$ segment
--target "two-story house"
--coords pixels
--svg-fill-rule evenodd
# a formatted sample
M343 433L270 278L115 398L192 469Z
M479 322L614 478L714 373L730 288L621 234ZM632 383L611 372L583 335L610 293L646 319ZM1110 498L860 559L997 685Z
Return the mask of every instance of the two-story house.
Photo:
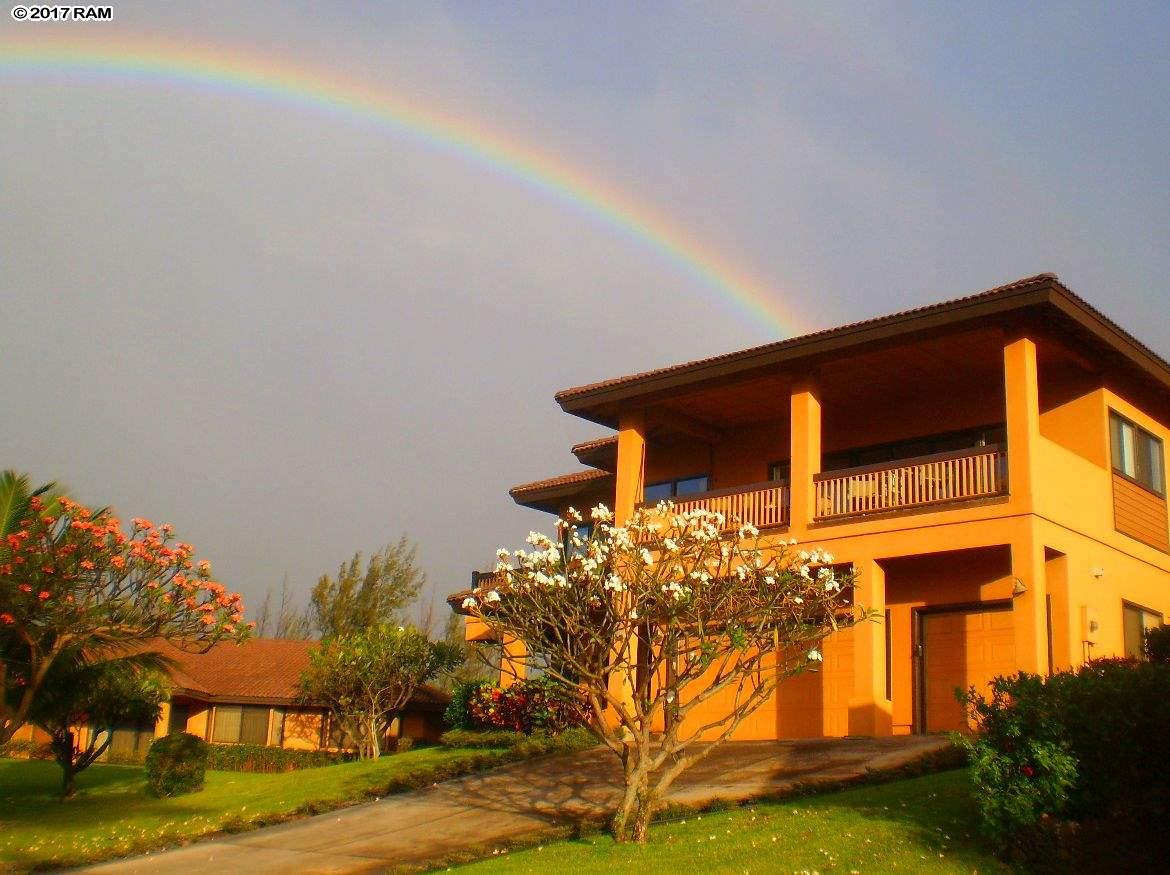
M552 513L605 501L622 521L640 504L670 497L684 507L705 506L755 523L770 538L826 548L857 573L857 602L879 611L885 622L861 624L826 641L823 669L784 681L771 701L740 726L738 739L897 734L958 728L964 721L953 691L1019 670L1046 673L1099 657L1139 653L1143 629L1162 622L1170 609L1170 557L1164 447L1170 425L1170 365L1047 273L960 299L711 358L567 389L555 396L564 411L612 430L611 435L574 446L581 470L513 488L515 502ZM485 638L483 625L469 619L467 637Z

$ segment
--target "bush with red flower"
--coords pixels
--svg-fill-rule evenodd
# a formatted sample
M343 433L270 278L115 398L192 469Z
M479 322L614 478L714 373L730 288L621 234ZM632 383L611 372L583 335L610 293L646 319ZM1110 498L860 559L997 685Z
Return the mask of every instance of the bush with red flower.
M8 529L0 546L0 710L0 744L5 743L26 720L34 700L50 669L63 654L82 650L91 660L152 638L162 638L184 649L205 650L220 640L245 638L251 625L244 622L241 598L211 578L210 563L194 561L194 547L174 539L171 525L156 526L147 519L135 518L127 531L109 509L94 512L66 498L57 499L50 510L36 494L26 501L27 512Z
M1033 865L1058 863L1066 870L1094 870L1086 855L1096 853L1092 845L1131 844L1132 836L1107 838L1120 824L1141 823L1140 835L1160 836L1170 829L1170 758L1165 755L1166 738L1170 735L1170 665L1109 657L1045 677L1025 673L993 680L989 699L972 688L961 696L980 734L963 742L971 757L975 792L984 831L1002 851Z
M538 731L556 734L570 728L588 725L591 713L588 703L581 691L548 677L541 677L516 683L506 688L482 685L472 690L467 699L467 713L471 727L483 729L505 729L527 733Z

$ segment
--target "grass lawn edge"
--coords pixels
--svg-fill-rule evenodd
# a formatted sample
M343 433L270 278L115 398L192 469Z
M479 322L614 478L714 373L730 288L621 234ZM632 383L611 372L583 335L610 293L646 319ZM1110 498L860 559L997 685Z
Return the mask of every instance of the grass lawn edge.
M533 750L522 745L510 748L467 748L467 755L451 762L420 768L418 772L392 778L384 785L364 788L348 797L306 802L293 810L228 819L219 827L189 838L153 837L127 851L100 852L71 859L25 863L0 859L0 873L54 871L149 855L259 829L304 819L369 803L388 797L421 790L439 783L488 772L519 762L536 760L573 753L585 748Z

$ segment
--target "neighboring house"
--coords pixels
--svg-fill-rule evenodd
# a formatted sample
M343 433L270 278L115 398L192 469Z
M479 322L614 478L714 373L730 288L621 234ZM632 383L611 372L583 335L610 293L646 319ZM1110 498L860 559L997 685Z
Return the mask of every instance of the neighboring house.
M141 758L154 739L175 731L187 731L212 743L268 745L301 750L338 749L346 746L324 707L301 703L298 694L299 675L309 666L309 650L317 645L316 641L252 638L241 644L220 643L205 653L187 653L159 640L143 648L159 652L177 664L169 673L173 692L155 725L123 726L115 731L108 756L114 759ZM443 730L442 715L449 695L426 685L417 690L389 735L436 741ZM41 739L45 734L26 725L16 737Z
M512 488L516 503L552 513L605 501L623 521L642 503L671 497L683 508L706 507L756 523L768 538L824 547L857 574L856 599L885 618L834 635L825 643L823 669L784 681L774 698L741 725L736 738L905 734L959 728L965 721L952 691L1020 670L1043 673L1081 664L1088 658L1139 654L1143 629L1162 623L1170 607L1170 535L1167 518L1164 445L1170 428L1170 365L1047 273L969 297L725 355L564 390L555 396L564 411L617 432L572 448L584 470ZM470 640L491 639L481 622L469 618L466 633ZM707 715L728 707L726 700L711 702ZM458 612L465 592L449 600Z

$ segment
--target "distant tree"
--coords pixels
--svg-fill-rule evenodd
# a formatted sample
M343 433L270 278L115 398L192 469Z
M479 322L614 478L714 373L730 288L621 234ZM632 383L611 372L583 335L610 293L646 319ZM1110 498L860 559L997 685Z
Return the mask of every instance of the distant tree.
M433 642L417 629L382 624L326 639L310 653L310 665L300 678L300 691L303 702L327 705L334 723L356 744L363 760L381 756L382 742L392 722L420 685L453 668L459 662L460 654L444 642Z
M322 637L336 636L365 629L378 624L397 624L401 611L415 601L426 579L424 572L417 566L417 548L404 536L395 543L372 555L363 572L360 553L356 553L350 561L341 565L336 579L324 574L311 592L310 609L313 625Z
M158 637L184 648L205 651L219 640L246 638L241 599L210 578L210 563L193 563L193 546L174 542L169 524L157 527L147 519L134 519L128 534L108 509L95 513L67 499L59 498L60 513L50 514L40 496L27 501L28 514L14 523L4 540L5 553L0 559L0 744L8 741L25 720L49 672L61 655L79 650L93 661L118 655L129 645Z
M279 602L273 608L271 587L266 593L264 599L255 614L255 633L258 637L267 638L306 640L313 637L312 623L306 610L297 606L289 590L287 573L283 579L279 594Z
M166 679L159 671L163 664L156 654L137 654L90 663L80 649L74 648L57 659L46 675L29 713L29 720L50 734L50 746L56 761L62 770L62 798L74 796L76 776L102 756L110 746L115 728L126 723L156 722L169 693ZM75 730L79 725L88 727L85 746L79 745Z

